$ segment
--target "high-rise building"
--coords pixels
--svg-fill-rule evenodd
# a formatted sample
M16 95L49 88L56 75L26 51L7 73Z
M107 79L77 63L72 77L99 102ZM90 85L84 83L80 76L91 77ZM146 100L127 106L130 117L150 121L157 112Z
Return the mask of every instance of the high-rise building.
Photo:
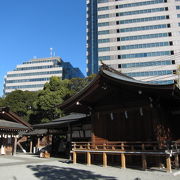
M172 83L177 76L176 73L180 63L179 56L180 58L180 0L87 0L87 74L89 75L97 72L101 60L108 65L123 73L124 73L139 80L150 81L154 83Z
M43 88L44 84L50 80L50 77L55 76L61 77L63 79L69 79L78 77L82 78L84 77L83 73L78 69L80 68L73 68L73 67L69 62L65 62L59 57L52 57L48 58L43 58L33 59L29 61L23 62L23 64L19 65L17 65L15 70L8 72L4 79L5 79L4 86L4 94L7 94L15 90L22 90L35 91L39 90Z

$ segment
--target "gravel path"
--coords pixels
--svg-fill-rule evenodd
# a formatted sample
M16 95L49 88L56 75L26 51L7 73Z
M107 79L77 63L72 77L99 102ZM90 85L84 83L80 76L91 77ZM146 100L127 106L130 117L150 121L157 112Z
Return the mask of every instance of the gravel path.
M112 167L108 167L106 168L98 166L92 165L90 166L79 164L74 165L65 161L66 160L53 158L47 159L43 159L30 155L18 155L14 157L10 156L0 156L0 180L94 180L92 179L99 180L180 180L180 175L179 171L175 171L172 173L168 173L155 170L153 171L144 171L128 169L123 169Z

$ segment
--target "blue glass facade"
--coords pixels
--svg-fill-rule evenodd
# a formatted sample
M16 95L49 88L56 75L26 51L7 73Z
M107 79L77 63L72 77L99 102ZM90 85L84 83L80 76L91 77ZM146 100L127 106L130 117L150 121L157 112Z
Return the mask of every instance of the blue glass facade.
M87 75L90 75L98 72L98 36L97 19L97 0L89 0L89 3L87 4L88 12L87 11L88 15L87 19L88 23L87 28L88 29L87 36L88 37L87 44L87 54L88 52L87 59L88 62L87 65L88 72L87 70Z

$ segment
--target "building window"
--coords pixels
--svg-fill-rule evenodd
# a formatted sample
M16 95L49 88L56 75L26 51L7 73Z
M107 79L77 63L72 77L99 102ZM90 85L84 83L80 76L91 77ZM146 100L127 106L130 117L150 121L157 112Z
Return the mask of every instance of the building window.
M109 34L109 30L106 30L102 31L98 31L98 35L102 35Z
M155 0L151 1L144 1L135 3L131 3L127 4L117 5L117 9L120 8L127 8L131 7L142 6L156 4L167 2L166 0Z
M123 54L121 55L121 59L125 59L136 58L142 58L147 57L162 56L173 55L174 52L172 51L160 51L158 52L152 52L142 53L128 54Z
M110 47L104 47L102 48L98 48L98 52L110 51Z
M126 73L125 74L132 77L136 77L147 76L160 76L173 74L173 71L171 70L164 70L160 71L150 71L140 72Z
M109 14L105 14L103 15L98 15L98 19L109 18Z
M102 23L98 23L99 28L100 27L105 26L109 26L109 22L104 22Z
M7 77L14 77L29 76L36 76L40 75L53 74L51 75L58 74L62 74L62 71L46 71L44 72L36 72L28 73L14 74L8 74Z
M162 24L158 25L144 26L137 27L125 28L119 29L119 32L123 32L121 33L126 32L141 31L151 30L158 29L169 28L170 26L170 24Z
M127 16L131 15L144 14L157 12L166 11L168 10L167 6L166 8L160 8L146 9L142 10L130 11L124 12L116 13L116 16Z
M122 46L120 47L119 45L119 51L120 49L123 50L135 49L146 48L156 47L167 46L172 45L172 42L159 42L155 43L151 43L141 44L130 45Z
M123 20L119 21L119 25L120 24L124 24L135 23L142 22L151 21L155 21L160 20L169 19L169 16L155 16L153 17L139 18L135 19ZM116 25L117 23L118 21L116 21Z
M100 56L98 59L99 61L102 60L110 60L110 56Z
M104 6L106 7L100 7L99 6L98 11L102 11L109 10L109 6Z
M98 3L105 3L109 2L109 0L98 0Z
M163 61L155 61L143 62L131 63L121 64L121 67L124 68L135 68L140 67L155 66L170 65L176 62L174 60L170 61L172 60L165 60Z
M143 35L131 36L121 37L120 36L119 41L129 41L134 40L147 39L156 38L167 37L171 35L168 33L158 33L156 34L151 34Z
M98 43L106 43L110 42L110 39L108 38L106 39L98 39Z

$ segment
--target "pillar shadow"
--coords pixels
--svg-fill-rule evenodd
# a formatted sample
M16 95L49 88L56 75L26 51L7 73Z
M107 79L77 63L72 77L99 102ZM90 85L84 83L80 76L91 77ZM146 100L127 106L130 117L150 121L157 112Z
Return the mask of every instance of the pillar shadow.
M30 168L33 172L34 170L34 176L35 176L41 180L60 180L83 180L92 179L99 180L97 179L110 180L118 180L114 177L108 176L103 176L98 174L94 174L93 172L85 170L80 169L76 169L72 168L55 166L41 165L28 165L27 168Z

